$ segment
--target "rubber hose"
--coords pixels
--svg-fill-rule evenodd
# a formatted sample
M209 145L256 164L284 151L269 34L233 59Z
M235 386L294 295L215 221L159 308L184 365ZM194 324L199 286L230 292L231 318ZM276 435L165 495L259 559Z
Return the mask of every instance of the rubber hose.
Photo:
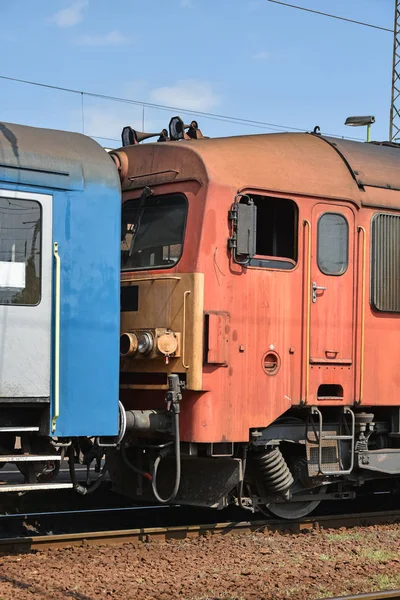
M75 491L82 495L86 495L92 493L97 490L104 478L107 471L107 463L105 463L101 472L99 476L93 484L89 487L82 486L78 481L76 475L75 466L73 446L68 447L69 469L70 475Z
M181 478L181 464L180 445L179 422L179 414L177 411L174 415L175 441L175 454L176 470L174 487L170 496L166 499L161 497L158 492L156 482L158 468L162 458L161 454L158 455L154 463L152 474L152 488L154 496L159 503L165 504L174 500L178 492Z
M121 445L121 454L123 461L127 467L133 471L134 472L150 480L151 482L152 478L151 474L147 472L140 469L131 463L126 455L126 452L125 445Z

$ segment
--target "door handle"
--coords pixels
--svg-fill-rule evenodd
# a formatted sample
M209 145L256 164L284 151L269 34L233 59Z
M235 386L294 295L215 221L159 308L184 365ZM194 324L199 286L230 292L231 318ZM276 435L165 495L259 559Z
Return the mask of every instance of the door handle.
M317 300L317 291L325 291L326 289L326 287L321 286L317 286L317 282L313 282L312 287L312 301L314 304Z

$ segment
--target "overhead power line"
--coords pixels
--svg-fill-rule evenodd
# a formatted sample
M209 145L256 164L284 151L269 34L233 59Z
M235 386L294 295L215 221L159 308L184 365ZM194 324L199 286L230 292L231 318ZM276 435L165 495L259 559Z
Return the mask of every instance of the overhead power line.
M394 33L394 29L387 28L373 24L361 21L351 19L337 15L332 14L323 12L308 8L303 7L278 0L265 0L268 2L280 5L315 14L343 21L350 23L359 25L387 32Z
M0 79L33 86L74 94L95 98L151 108L159 110L170 111L174 111L199 116L203 116L209 119L242 125L247 125L261 130L269 129L273 131L294 131L303 132L307 129L284 125L280 125L261 121L202 111L153 103L91 92L69 88L48 84L0 75ZM120 141L113 138L109 138L98 136L91 136L100 139L115 141ZM360 141L360 138L345 136L339 136L352 140ZM335 137L337 134L326 133L326 134Z

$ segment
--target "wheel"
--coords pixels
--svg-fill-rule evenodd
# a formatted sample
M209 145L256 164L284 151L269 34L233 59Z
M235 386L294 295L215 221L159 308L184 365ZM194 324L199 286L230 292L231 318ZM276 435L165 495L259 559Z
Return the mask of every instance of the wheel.
M294 483L291 489L293 499L297 493L303 495L308 492L311 500L304 500L297 502L293 501L270 503L265 505L266 509L271 513L277 517L289 520L299 519L308 515L320 504L321 500L312 500L313 494L324 494L327 490L327 486L321 486L310 490L310 486L311 482L308 478L307 469L307 462L302 458L293 460L291 466L291 471L294 478Z
M320 504L321 500L312 500L308 501L271 503L265 505L269 512L278 517L289 520L294 520L308 515ZM326 486L324 486L317 491L320 493L326 493Z

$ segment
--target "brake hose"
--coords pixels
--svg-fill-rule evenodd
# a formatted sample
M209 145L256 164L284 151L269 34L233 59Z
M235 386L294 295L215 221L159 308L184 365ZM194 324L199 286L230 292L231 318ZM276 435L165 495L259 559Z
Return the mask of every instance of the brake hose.
M152 478L151 482L153 494L158 502L164 504L168 503L174 500L178 492L181 478L181 463L180 446L179 423L179 405L173 405L174 414L175 444L174 443L175 451L175 457L176 467L174 488L171 494L168 498L162 498L158 493L156 480L157 476L158 468L163 457L161 453L156 457L152 471Z
M97 490L104 479L108 467L106 461L100 474L96 480L91 486L87 487L83 486L78 482L75 469L75 459L73 446L71 445L68 449L68 454L69 470L72 483L74 488L78 493L82 495L86 495L92 493Z

